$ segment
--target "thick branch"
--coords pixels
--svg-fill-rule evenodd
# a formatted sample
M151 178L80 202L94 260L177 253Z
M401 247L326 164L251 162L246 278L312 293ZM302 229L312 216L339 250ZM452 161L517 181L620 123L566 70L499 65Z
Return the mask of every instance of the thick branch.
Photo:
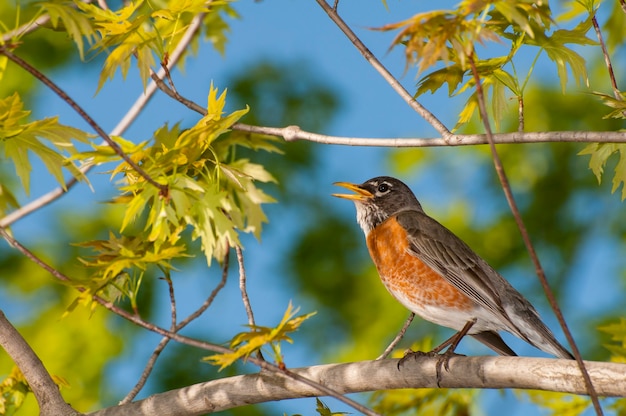
M315 396L319 394L314 388L291 381L280 374L260 373L220 379L154 395L140 401L121 406L113 407L94 412L90 416L152 415L158 408L158 413L179 416L190 416L219 411L245 405L280 400ZM492 389L509 388L545 390L584 395L586 389L575 361L517 357L452 357L450 361L450 371L442 374L441 386L445 388L477 388ZM398 370L396 359L315 366L291 370L295 373L325 385L343 394L388 389L413 388L436 388L436 357L424 357L409 361ZM626 364L595 362L585 362L599 396L626 397Z
M0 344L18 367L26 379L35 396L39 406L41 416L79 415L80 413L72 409L70 405L66 403L61 395L57 386L39 358L21 335L8 320L2 311L0 311Z

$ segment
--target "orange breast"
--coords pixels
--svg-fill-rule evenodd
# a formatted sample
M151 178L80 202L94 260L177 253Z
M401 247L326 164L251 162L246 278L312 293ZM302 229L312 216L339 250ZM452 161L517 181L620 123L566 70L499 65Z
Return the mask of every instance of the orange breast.
M408 252L409 245L406 232L393 216L371 231L367 237L367 245L371 256L377 268L382 281L391 294L403 303L408 308L415 312L420 309L427 307L451 308L463 310L468 310L474 308L474 302L419 259Z

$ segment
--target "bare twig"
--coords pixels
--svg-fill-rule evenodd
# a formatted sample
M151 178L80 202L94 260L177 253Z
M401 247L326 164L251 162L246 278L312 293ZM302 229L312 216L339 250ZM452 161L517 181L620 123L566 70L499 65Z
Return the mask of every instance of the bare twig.
M324 144L372 147L413 147L469 146L489 144L489 140L485 134L451 134L445 137L423 138L381 138L347 137L325 135L306 131L295 125L284 127L257 126L240 123L236 123L231 126L231 130L281 137L286 141L304 140ZM493 142L497 144L514 144L560 142L591 143L626 143L626 132L607 131L603 132L593 131L560 131L538 132L518 132L492 134ZM156 82L158 88L187 107L203 116L207 114L206 109L169 88L161 79Z
M478 99L479 110L489 143L490 148L495 169L499 179L506 198L520 232L525 245L534 265L538 277L551 306L562 328L575 357L583 377L588 392L598 416L603 414L597 395L578 348L566 322L561 310L549 285L542 266L536 253L516 203L502 163L492 137L493 136L487 113L484 94L482 88L480 77L475 64L473 55L469 55L468 59L475 82Z
M18 38L24 35L36 30L50 21L50 16L46 14L40 16L34 20L22 25L14 30L12 30L2 35L2 43L7 43L13 39Z
M171 318L171 330L174 331L176 330L177 322L177 310L176 301L173 283L169 274L164 279L168 286L168 291L170 300Z
M444 139L448 139L452 134L439 119L416 100L369 50L337 13L335 9L328 4L326 0L316 0L317 2L327 14L330 18L344 33L373 68L378 72L401 97L404 101L433 127Z
M387 358L388 356L393 350L401 340L404 336L408 328L415 317L415 313L411 312L400 331L380 356L375 359L379 360Z
M228 275L229 270L229 266L230 250L227 250L224 259L224 263L222 271L222 277L220 281L208 297L200 307L177 325L177 331L181 330L181 329L204 313L210 306L213 302L219 292L222 290L226 283Z
M8 320L0 309L0 344L15 363L24 376L35 396L40 409L40 416L66 415L71 416L80 414L64 401L57 386L39 358L22 336Z
M598 39L600 44L603 55L608 72L611 84L613 90L614 96L617 100L622 100L622 95L618 87L614 72L609 54L605 44L603 36L594 11L591 12L595 14L593 14L592 19L592 23ZM626 117L626 110L621 113Z
M281 128L256 126L237 123L230 127L235 130L254 133L271 135L281 137L287 141L303 140L325 144L376 147L414 147L466 146L488 144L489 140L485 134L464 134L452 135L445 138L372 138L329 136L305 131L296 126L289 126ZM626 143L626 132L617 132L609 131L603 132L581 131L551 131L549 132L516 132L492 134L493 141L497 144L511 144L561 142L569 142L584 143L589 142L612 143Z
M592 23L601 47L602 52L609 75L610 80L614 95L616 99L621 100L621 94L618 87L612 65L610 57L603 38L602 33L595 14L592 17Z
M248 319L248 323L251 327L255 325L255 321L254 316L250 302L247 292L246 283L246 275L243 255L242 251L240 247L235 247L235 251L236 251L239 269L239 286L241 293L242 299L246 312Z
M522 95L518 96L518 132L524 132L525 127L524 106L524 99ZM493 139L493 134L492 137Z
M118 404L130 403L134 399L144 386L155 365L158 358L169 342L171 338L166 336L161 339L161 340L151 355L138 381L131 391ZM224 266L222 272L222 279L214 289L209 296L199 308L178 324L172 330L172 332L177 332L184 328L189 323L199 317L210 306L217 295L225 285L227 280L229 264L229 257L230 251L227 250L224 261Z

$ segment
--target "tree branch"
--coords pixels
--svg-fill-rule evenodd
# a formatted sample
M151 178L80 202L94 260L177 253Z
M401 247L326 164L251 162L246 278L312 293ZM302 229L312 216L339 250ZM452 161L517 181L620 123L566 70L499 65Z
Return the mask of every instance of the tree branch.
M415 317L415 313L411 312L409 316L403 325L403 326L399 332L394 338L390 344L386 347L382 354L377 357L376 360L386 359L396 347L401 340L404 336L408 328Z
M39 358L26 341L9 321L0 309L0 344L21 371L27 381L35 396L39 407L41 416L76 415L81 415L64 401L57 386Z
M282 374L259 373L219 379L154 395L143 400L94 412L88 416L146 416L154 414L155 408L161 413L180 416L190 416L219 411L245 405L288 399L318 396L319 392L315 389L298 383L289 382ZM472 388L495 389L508 388L545 390L576 394L584 394L586 390L578 375L579 371L575 361L538 358L514 357L454 357L449 360L450 370L442 373L441 386L445 388ZM436 366L438 357L424 357L406 362L398 371L396 359L313 366L291 370L295 374L308 378L344 394L389 389L416 388L435 388L437 383ZM595 362L585 362L600 396L626 397L626 364Z
M460 146L485 145L490 143L486 134L451 134L444 137L392 138L374 138L333 136L320 134L303 130L297 125L281 127L258 126L241 123L236 123L231 126L231 130L281 137L287 142L299 140L303 140L322 144L373 147L386 147L391 148L410 147L414 148L425 147ZM518 131L506 133L494 133L492 137L495 144L514 144L560 142L591 143L626 143L626 132L604 131L567 131L525 132ZM172 98L194 111L204 116L207 114L206 109L194 102L184 97L169 87L161 79L153 78L158 88Z
M389 84L393 90L397 92L404 101L425 120L445 139L451 136L450 132L444 124L433 114L415 99L372 53L363 43L338 14L336 8L331 6L324 0L315 0L329 17L349 39L368 62Z
M243 254L241 247L235 247L239 269L239 286L243 303L248 319L248 324L252 327L256 325L250 301L248 296L246 284L247 277L246 275Z

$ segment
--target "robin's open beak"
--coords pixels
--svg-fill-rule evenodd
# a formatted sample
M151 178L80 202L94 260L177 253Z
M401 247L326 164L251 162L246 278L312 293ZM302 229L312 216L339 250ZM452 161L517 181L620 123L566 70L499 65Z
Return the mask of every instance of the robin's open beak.
M364 201L373 198L374 195L370 192L360 187L360 185L354 184L347 182L335 182L334 185L343 187L356 193L354 194L332 194L332 196L357 201Z

